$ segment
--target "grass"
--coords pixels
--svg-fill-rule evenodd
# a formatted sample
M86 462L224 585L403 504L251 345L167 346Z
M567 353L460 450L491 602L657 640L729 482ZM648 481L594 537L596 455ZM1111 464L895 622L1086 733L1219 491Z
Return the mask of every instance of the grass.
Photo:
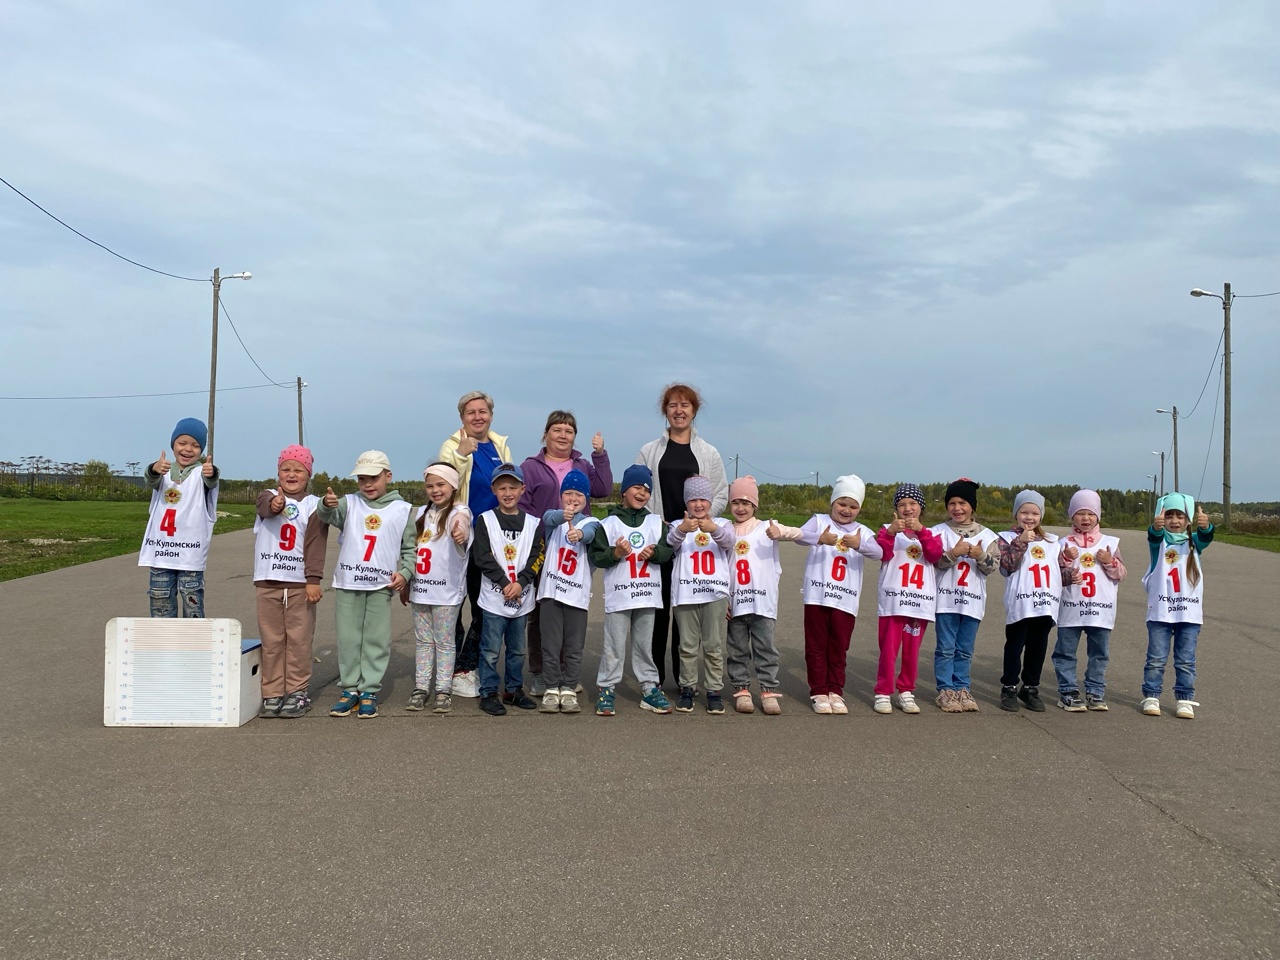
M1220 530L1215 530L1214 541L1280 553L1280 536L1274 535L1229 532Z
M59 501L0 498L0 582L91 561L139 551L147 520L148 502ZM219 504L219 516L214 532L222 533L253 526L253 505Z

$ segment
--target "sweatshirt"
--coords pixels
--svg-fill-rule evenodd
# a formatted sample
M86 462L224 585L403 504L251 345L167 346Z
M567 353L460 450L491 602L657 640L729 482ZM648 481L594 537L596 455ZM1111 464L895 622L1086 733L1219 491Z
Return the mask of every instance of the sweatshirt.
M622 560L614 554L614 545L602 531L602 535L593 539L588 549L588 556L591 564L599 568L606 568L614 566ZM610 507L607 515L618 517L627 527L638 528L651 513L646 507L635 509L622 504L617 504ZM667 541L668 525L664 521L660 526L659 538L651 558L651 562L660 565L668 562L674 557L674 551Z
M406 522L402 537L399 566L397 570L406 581L411 580L417 559L416 550L416 530L410 513L410 520ZM314 515L324 524L337 527L340 531L344 529L347 512L347 501L345 496L340 496L336 507L330 508L325 505L322 497ZM405 500L397 491L392 490L375 500L365 498L367 503L375 507L384 506L396 501ZM361 492L356 495L363 497Z

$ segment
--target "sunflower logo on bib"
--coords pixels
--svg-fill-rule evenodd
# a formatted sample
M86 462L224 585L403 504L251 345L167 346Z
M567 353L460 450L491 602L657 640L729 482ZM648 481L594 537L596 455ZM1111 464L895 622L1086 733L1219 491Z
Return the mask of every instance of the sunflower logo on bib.
M1079 561L1082 568L1089 569L1095 566L1095 559L1093 553L1084 553L1080 556Z
M509 542L504 544L503 551L505 560L509 563L513 563L516 559L517 551L515 544Z
M907 548L905 552L908 557L913 560L918 560L922 555L922 549L918 544L912 543Z
M706 547L711 541L710 535L704 531L699 530L694 537L694 543L699 547Z
M376 532L381 528L382 524L380 516L376 514L369 514L364 521L364 525L367 530Z
M750 549L749 544L744 540L738 540L735 545L735 554L740 557L747 555Z
M1174 565L1177 563L1178 553L1175 549L1169 548L1164 555L1165 562L1170 565Z
M1046 558L1046 553L1043 547L1037 544L1030 547L1030 555L1036 560L1042 560Z
M164 496L165 502L171 505L179 502L182 497L182 491L175 487L165 491Z

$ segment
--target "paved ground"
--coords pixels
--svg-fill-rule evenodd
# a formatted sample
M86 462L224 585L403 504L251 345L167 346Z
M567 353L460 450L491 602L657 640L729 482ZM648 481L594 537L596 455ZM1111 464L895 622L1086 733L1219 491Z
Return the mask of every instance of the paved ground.
M301 721L255 721L237 730L104 728L102 721L103 626L110 617L146 615L146 577L127 556L0 585L0 611L10 702L2 730L0 956L18 958L779 957L1273 957L1280 953L1280 728L1275 691L1280 669L1280 556L1216 544L1207 558L1209 620L1200 640L1199 719L1145 718L1137 710L1145 636L1137 576L1122 588L1120 624L1113 641L1110 714L1004 714L995 707L1001 645L998 592L979 638L974 680L981 714L878 717L868 707L874 667L874 608L866 602L851 652L850 716L821 718L806 710L798 593L802 551L787 545L783 620L784 716L655 716L638 711L630 681L618 717L484 716L467 700L449 717L401 712L411 686L411 621L400 609L384 715L375 721L332 720L320 709ZM247 531L218 538L209 577L209 613L239 618L255 636ZM334 697L332 605L326 601L317 640L317 706ZM601 619L592 616L587 668L594 679ZM922 654L921 694L931 691L932 631ZM1141 567L1142 534L1123 536L1125 556Z

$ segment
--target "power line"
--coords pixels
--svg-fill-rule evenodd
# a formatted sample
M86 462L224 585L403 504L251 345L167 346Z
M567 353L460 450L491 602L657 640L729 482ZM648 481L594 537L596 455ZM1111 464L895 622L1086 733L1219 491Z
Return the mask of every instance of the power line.
M1233 294L1233 299L1238 298L1253 298L1277 296L1280 295L1280 291L1270 293L1251 295Z
M121 260L151 272L176 279L195 282L209 282L209 278L195 278L177 275L148 266L124 256L81 232L56 216L2 177L0 177L0 182L10 189L50 218L78 236Z
M231 326L242 348L253 364L268 382L268 385L283 387L292 386L292 384L274 381L261 367L248 349L231 319L219 294L218 301L223 315Z
M1180 415L1180 419L1186 420L1190 418L1197 408L1212 375L1213 366L1217 363L1218 355L1223 343L1223 339L1225 335L1225 326L1219 339L1215 354L1198 398L1190 413L1186 414Z
M781 477L770 473L750 463L743 458L740 458L740 462L762 474L776 480L781 480L785 482L796 482L808 480L814 474L809 474L803 477Z
M26 397L18 396L0 396L1 401L69 401L147 398L181 396L201 394L208 394L208 389L185 391L157 393L118 395L94 395ZM259 389L271 386L286 386L278 383L252 385L224 388L220 388L221 391L231 391Z

